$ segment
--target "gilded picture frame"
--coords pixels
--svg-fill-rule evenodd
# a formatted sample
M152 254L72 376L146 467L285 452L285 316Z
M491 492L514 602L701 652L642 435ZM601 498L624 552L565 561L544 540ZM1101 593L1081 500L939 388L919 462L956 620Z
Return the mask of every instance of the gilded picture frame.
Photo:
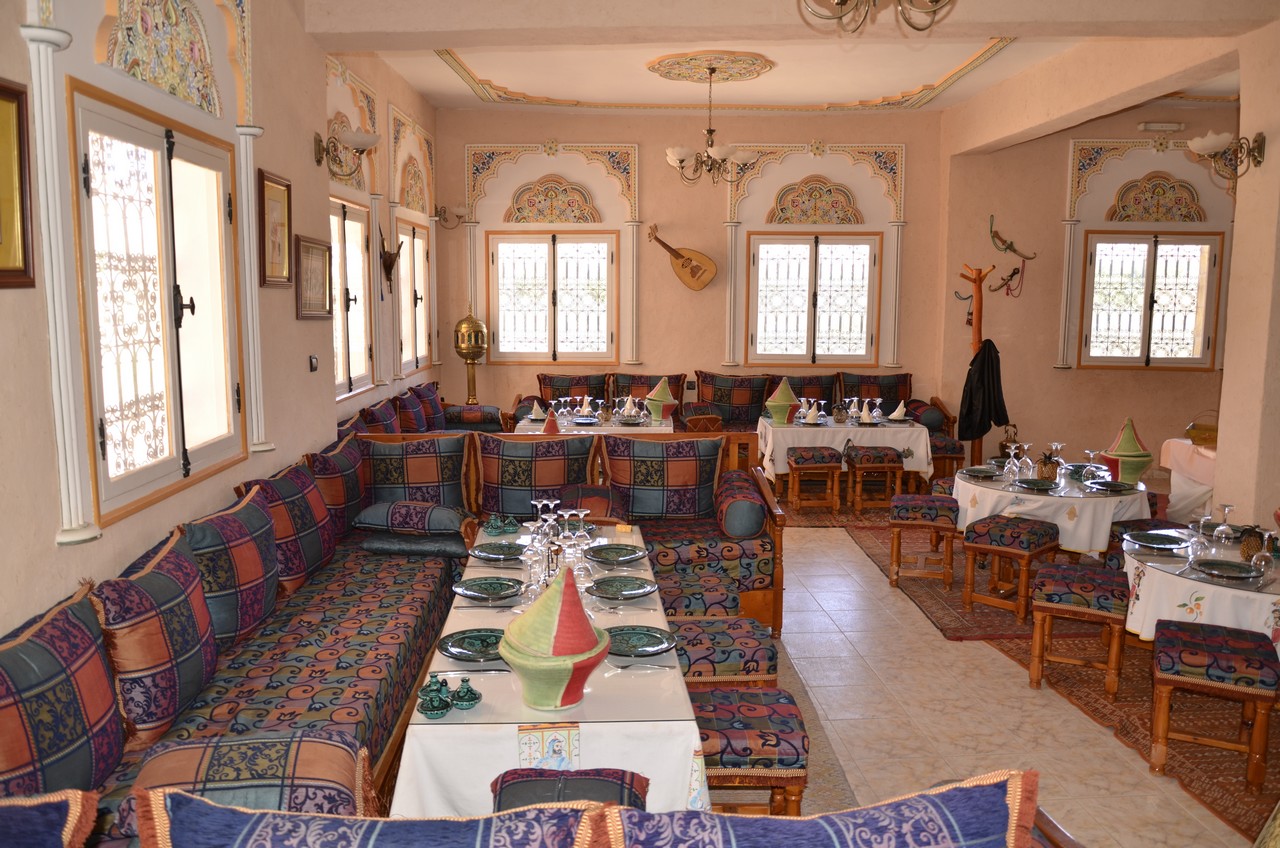
M288 180L258 168L258 199L260 230L260 285L266 287L289 287L292 282L292 274L290 249L292 238L291 184Z
M331 271L329 242L298 235L294 239L293 261L296 272L296 319L327 319L332 317L332 289L330 279Z
M27 129L27 94L24 86L0 78L0 288L29 288L35 285L32 263L32 248L28 134Z

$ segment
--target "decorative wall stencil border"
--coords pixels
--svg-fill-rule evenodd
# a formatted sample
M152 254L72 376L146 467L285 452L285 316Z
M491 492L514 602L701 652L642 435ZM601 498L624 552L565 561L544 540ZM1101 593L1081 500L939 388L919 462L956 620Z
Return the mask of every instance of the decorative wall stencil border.
M771 224L824 224L839 225L862 224L864 220L851 189L842 183L834 182L819 174L814 174L783 187L776 195L765 222Z
M1152 171L1142 177L1125 182L1116 193L1114 205L1108 210L1105 217L1106 221L1135 222L1155 222L1198 223L1206 221L1206 212L1199 202L1199 194L1193 185L1166 172Z
M238 124L251 125L253 117L252 78L252 33L251 29L250 0L217 0L217 4L228 12L231 19L230 23L234 31L234 42L235 46L234 61L237 67L237 90Z
M54 24L54 19L53 4L52 0L39 0L38 17L39 22L42 27L52 27Z
M543 152L543 145L524 144L522 145L466 145L464 149L466 165L466 197L468 213L474 209L479 199L484 196L484 186L496 173L503 164L515 161L528 154Z
M424 215L430 215L432 211L427 208L426 180L422 167L415 156L409 154L401 171L401 186L399 190L400 201L402 208L418 212Z
M468 210L474 210L476 204L484 195L484 185L504 165L532 153L540 153L553 157L565 152L581 156L588 161L600 164L612 178L619 182L620 194L628 203L632 220L638 220L637 181L638 146L630 144L617 145L607 144L560 144L552 139L543 144L495 145L465 145L466 168L466 193Z
M743 166L740 180L729 185L728 221L736 221L738 204L746 197L748 185L760 175L765 165L781 161L790 155L797 153L808 153L812 150L808 144L769 145L738 144L739 149L746 150L757 154L757 158L753 163Z
M1169 140L1162 137L1157 139L1073 139L1069 164L1069 187L1067 219L1075 219L1078 201L1087 191L1088 180L1102 170L1108 161L1125 155L1134 150L1150 150L1163 153L1170 151L1187 152L1187 142L1183 140Z
M704 84L709 80L708 67L714 67L716 72L716 83L752 80L773 69L775 65L766 57L757 53L733 51L700 51L691 53L676 54L659 57L645 66L648 70L667 80L692 82Z
M620 193L629 205L631 220L639 220L638 211L637 183L638 179L638 145L566 144L558 147L560 151L579 154L588 161L598 163L604 167L607 173L619 183Z
M343 62L330 55L326 55L326 78L335 78L339 84L347 87L360 113L359 128L366 132L378 133L377 98L372 86L352 71ZM357 179L366 166L369 170L369 191L375 194L379 183L378 179L377 156L365 156L361 167L353 176L344 178L331 176L332 180L364 191L363 179Z
M435 203L434 180L434 147L432 137L407 114L391 103L390 108L391 148L390 156L392 180L390 195L393 199L398 199L402 206L429 214L432 210L426 208L428 198ZM414 190L422 190L421 204L416 196L411 199L407 193L409 186L406 179L409 173L407 161L401 166L402 147L415 141L422 156L422 162L409 153L418 169L418 177L423 183Z
M717 104L717 108L754 112L782 112L819 113L861 111L883 111L893 109L917 109L923 106L1004 49L1016 39L1010 38L995 38L969 59L934 83L924 85L910 92L873 99L830 104L787 105L781 104ZM485 79L480 79L452 50L442 49L434 52L483 102L524 104L529 105L628 110L642 109L705 110L705 103L615 103L561 99L515 91Z
M511 203L503 217L503 223L526 223L571 224L600 223L602 218L587 187L567 180L559 175L548 174L537 180L521 185L513 192Z
M905 145L900 144L882 145L855 145L834 144L826 146L826 152L842 155L855 164L861 163L867 165L875 176L885 184L885 195L892 201L895 211L895 220L904 220L905 154Z
M100 61L217 117L222 115L221 99L212 63L207 32L203 18L192 0L121 0Z

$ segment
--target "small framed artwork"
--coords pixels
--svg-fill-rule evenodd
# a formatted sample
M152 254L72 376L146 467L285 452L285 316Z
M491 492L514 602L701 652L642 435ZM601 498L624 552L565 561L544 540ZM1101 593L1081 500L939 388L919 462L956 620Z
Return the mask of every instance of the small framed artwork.
M30 186L28 174L28 153L26 89L19 85L0 79L0 288L17 288L34 287L30 210Z
M323 319L332 317L330 246L328 242L299 235L294 237L293 263L296 270L296 298L298 319Z
M260 243L261 285L273 287L289 287L292 275L290 249L291 239L291 185L289 181L259 169L258 174L259 184L258 197L261 228Z

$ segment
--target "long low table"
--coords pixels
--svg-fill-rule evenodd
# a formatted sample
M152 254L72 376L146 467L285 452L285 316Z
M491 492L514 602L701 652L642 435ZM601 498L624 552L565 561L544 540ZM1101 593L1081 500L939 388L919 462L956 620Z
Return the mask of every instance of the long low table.
M610 656L589 677L584 700L573 708L554 712L535 710L523 705L520 679L502 662L464 663L434 652L427 667L445 677L454 690L465 674L484 699L470 711L453 710L442 719L431 720L416 712L407 731L390 815L410 817L483 815L492 811L491 781L506 770L517 768L620 768L649 777L648 806L650 812L709 808L697 725L674 650L655 657L638 660ZM667 621L656 593L622 605L617 612L595 611L596 627L643 624L667 629ZM445 622L443 634L478 627L505 628L515 617L508 607L476 607L458 598ZM521 571L472 559L466 564L466 577L493 575L520 576ZM601 539L644 546L639 531L624 525L599 530ZM647 558L623 573L653 578ZM489 537L482 533L477 541L512 540L514 536ZM634 662L663 668L620 668ZM595 600L586 595L588 610Z
M770 420L762 417L756 426L766 475L772 482L780 474L788 474L786 455L787 448L801 446L827 446L841 451L848 440L858 445L891 447L903 452L903 470L918 472L927 479L934 473L927 428L915 422L889 423L873 426L864 426L834 423L829 420L821 425L794 424L777 426Z
M674 432L672 419L659 419L640 425L623 425L612 422L606 422L590 425L576 425L571 422L559 425L559 433L574 435L603 433L613 435L631 436L649 433L670 433ZM518 434L541 434L546 421L525 418L516 424L514 432Z

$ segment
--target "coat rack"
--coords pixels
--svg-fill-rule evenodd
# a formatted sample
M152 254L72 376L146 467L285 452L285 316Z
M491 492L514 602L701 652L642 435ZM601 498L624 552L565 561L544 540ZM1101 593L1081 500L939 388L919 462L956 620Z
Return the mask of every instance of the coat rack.
M971 295L963 296L958 292L953 292L958 299L970 301L969 320L971 327L971 355L976 356L981 346L983 338L982 328L983 316L983 284L988 276L996 269L994 265L978 270L966 264L962 266L964 271L959 277L971 284L973 291ZM970 440L970 465L977 465L981 463L982 439Z

